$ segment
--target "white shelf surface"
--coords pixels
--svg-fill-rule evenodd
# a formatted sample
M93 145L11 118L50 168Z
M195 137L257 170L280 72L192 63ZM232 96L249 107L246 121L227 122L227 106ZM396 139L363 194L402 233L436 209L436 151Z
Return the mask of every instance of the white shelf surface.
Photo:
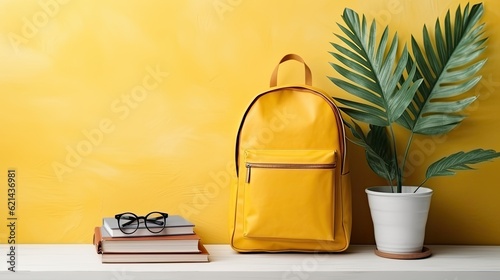
M51 279L95 279L118 280L167 279L290 279L298 280L325 279L380 279L389 280L393 279L460 280L470 279L477 280L500 279L500 246L452 246L428 245L434 254L429 258L417 260L397 260L381 258L374 254L374 246L366 246L352 245L346 252L333 254L277 253L240 254L234 251L227 245L205 245L210 254L210 263L125 264L102 264L99 255L96 254L94 246L90 244L46 244L42 245L16 245L16 272L8 271L9 263L3 260L0 266L0 279ZM0 248L1 255L8 261L8 245L2 244Z

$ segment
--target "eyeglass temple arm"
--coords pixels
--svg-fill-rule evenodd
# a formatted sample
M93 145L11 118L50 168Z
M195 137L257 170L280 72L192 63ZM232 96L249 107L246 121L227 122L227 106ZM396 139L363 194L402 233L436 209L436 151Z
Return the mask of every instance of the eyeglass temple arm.
M128 219L129 221L121 225L126 226L127 226L136 221L136 220L140 220L141 218L145 220L145 222L149 222L154 223L158 225L162 225L165 223L161 221L156 221L159 219L165 219L169 216L165 215L160 216L162 217L156 217L148 219L147 219L144 217L136 217L138 218L126 216L127 217L120 217L117 215L115 215L115 218Z
M162 221L158 221L156 220L161 219L165 217L157 217L149 219L145 219L145 217L139 217L136 219L133 217L125 217L130 220L127 222L122 224L122 226L127 226L136 221L137 220L143 219L147 222L153 223L158 225L162 225L165 223Z
M162 221L156 221L159 219L163 219L166 217L162 216L161 217L157 217L150 219L145 219L146 222L150 222L158 225L162 225L165 223Z

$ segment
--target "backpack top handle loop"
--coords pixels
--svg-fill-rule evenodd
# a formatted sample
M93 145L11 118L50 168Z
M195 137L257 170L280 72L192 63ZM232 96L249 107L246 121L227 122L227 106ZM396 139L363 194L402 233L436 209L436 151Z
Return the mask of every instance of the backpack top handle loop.
M289 60L295 60L302 63L304 65L305 75L305 84L309 86L312 86L312 74L310 69L303 59L303 58L296 54L288 54L283 57L275 68L272 74L270 82L270 86L273 87L277 86L277 82L278 76L277 78L279 66L280 64Z

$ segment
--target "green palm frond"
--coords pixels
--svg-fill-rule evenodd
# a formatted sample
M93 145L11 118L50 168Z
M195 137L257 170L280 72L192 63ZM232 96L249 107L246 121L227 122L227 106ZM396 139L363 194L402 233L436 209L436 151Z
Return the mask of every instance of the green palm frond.
M382 126L370 125L369 130L367 134L366 139L367 144L371 147L372 152L365 154L368 160L368 164L373 171L380 176L388 181L388 182L392 187L392 182L396 179L397 169L398 167L393 154L389 137L388 136L387 128Z
M381 37L377 41L377 31L376 22L372 21L369 29L364 15L361 21L358 14L349 9L345 9L342 17L346 26L338 24L344 35L335 35L350 49L335 43L331 43L338 53L330 52L330 54L338 60L341 64L331 63L331 65L344 79L329 77L333 83L350 93L360 98L361 102L348 100L334 97L338 102L344 105L341 109L352 118L363 122L379 126L388 126L400 118L410 103L422 80L414 79L416 72L416 65L409 69L404 83L399 84L400 79L404 74L409 58L408 49L404 47L399 59L397 59L398 37L396 33L390 41L388 27L383 30Z
M360 126L354 121L351 122L353 123L345 122L346 125L350 130L354 138L349 140L365 149L368 165L377 175L387 180L390 185L396 178L396 171L397 165L394 161L394 159L387 134L386 127L371 125L368 134L366 135Z
M494 159L500 157L500 153L493 150L476 149L468 152L459 152L446 157L444 157L429 166L426 173L426 180L432 177L437 176L446 176L453 175L456 173L453 171L464 170L468 170L473 169L468 165L480 163Z
M484 24L478 24L483 12L483 4L476 4L470 10L467 4L462 14L460 5L455 14L455 20L453 25L449 10L445 18L443 31L439 19L435 23L434 45L430 34L425 25L423 31L423 50L412 35L412 51L415 61L409 60L407 68L412 70L416 63L418 71L414 78L424 77L425 82L421 84L411 104L398 121L402 125L414 133L430 135L444 134L455 128L465 117L458 113L463 110L477 98L476 96L459 98L460 96L476 85L481 78L477 74L487 59L478 60L479 55L485 50Z

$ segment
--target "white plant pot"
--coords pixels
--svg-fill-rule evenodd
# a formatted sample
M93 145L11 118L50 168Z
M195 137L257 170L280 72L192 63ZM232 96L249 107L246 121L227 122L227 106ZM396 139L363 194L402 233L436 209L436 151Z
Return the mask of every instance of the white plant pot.
M375 240L378 251L386 253L397 254L417 253L422 251L425 234L425 230L431 198L433 192L430 188L421 187L414 193L416 187L409 187L403 186L402 193L392 193L390 187L387 186L383 187L372 187L365 190L368 196L368 200L372 219L374 226Z

